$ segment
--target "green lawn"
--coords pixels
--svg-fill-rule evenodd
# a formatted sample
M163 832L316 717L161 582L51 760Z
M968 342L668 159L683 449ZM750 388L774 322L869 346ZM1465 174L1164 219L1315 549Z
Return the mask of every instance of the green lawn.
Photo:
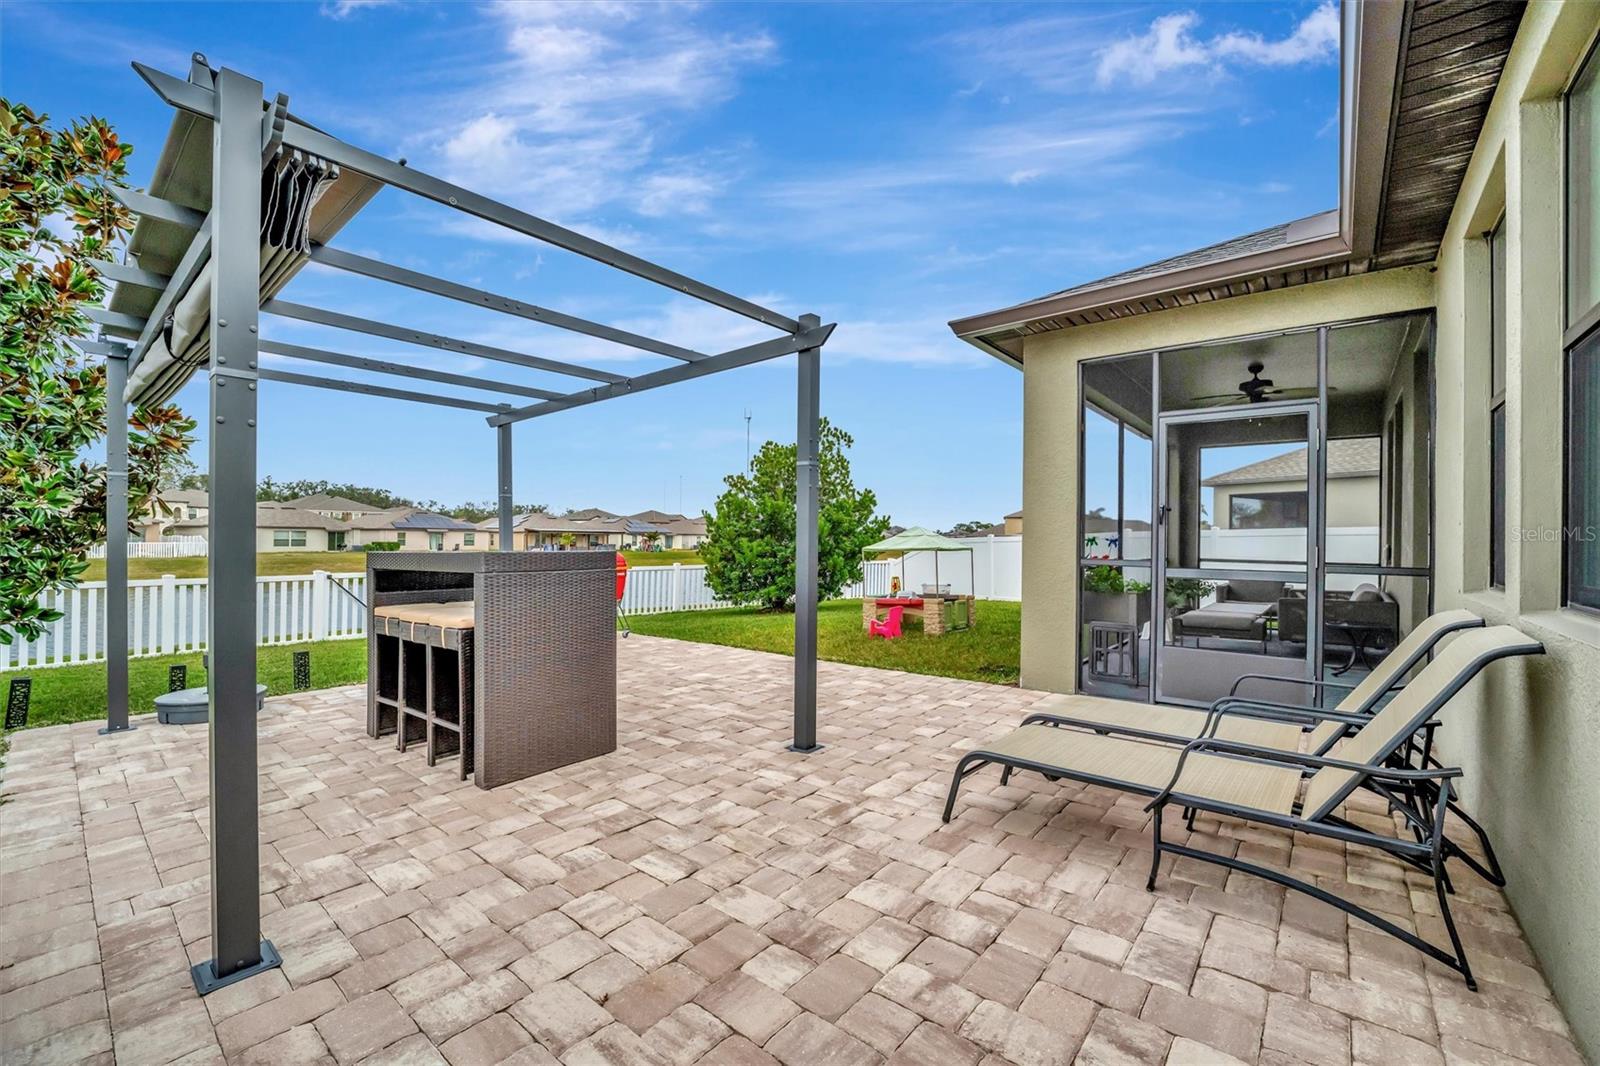
M351 573L364 571L366 564L364 552L267 552L257 554L257 575L296 575L309 574L316 570ZM182 557L178 558L133 558L128 561L130 579L154 579L168 573L178 577L206 577L208 560L204 557ZM675 549L654 552L628 551L623 553L631 566L656 566L676 563L699 564L701 560L697 551L692 549ZM101 581L105 579L105 560L91 559L82 577L83 581Z
M907 618L904 637L893 641L868 637L862 629L860 600L825 601L819 608L819 657L826 660L926 674L1016 685L1020 667L1020 603L980 600L975 607L976 626L940 637L925 637L916 621ZM746 608L629 616L630 629L642 634L789 654L793 651L794 616Z
M27 676L33 679L29 727L105 718L106 708L105 667L103 663L9 672L0 675L0 684L14 677ZM366 675L366 642L361 639L260 647L258 651L258 678L273 696L292 691L292 652L310 649L312 688L325 688L364 682ZM129 662L131 714L152 713L154 697L167 691L168 666L179 662L188 665L187 683L191 688L206 684L200 653L189 654L133 659Z

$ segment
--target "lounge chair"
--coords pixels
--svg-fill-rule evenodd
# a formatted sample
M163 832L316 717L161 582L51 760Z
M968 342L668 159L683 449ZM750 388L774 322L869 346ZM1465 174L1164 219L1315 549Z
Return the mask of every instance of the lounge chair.
M1398 768L1389 764L1419 730L1489 663L1508 656L1543 653L1543 646L1512 627L1498 626L1461 633L1391 701L1356 729L1335 759L1214 737L1194 739L1182 748L1040 724L1025 725L966 754L957 764L942 816L949 822L962 780L989 763L1153 797L1146 809L1153 812L1153 861L1148 887L1153 889L1163 851L1252 874L1321 900L1394 936L1462 974L1470 988L1477 989L1448 905L1447 859L1464 854L1444 836L1445 820L1452 807L1452 782L1462 771L1446 767ZM1288 874L1224 855L1161 839L1162 815L1171 804L1380 850L1431 876L1453 950L1448 952L1374 912ZM1414 839L1384 836L1363 829L1334 813L1356 789L1364 787L1387 799L1403 816ZM1417 797L1432 797L1432 808L1418 813Z

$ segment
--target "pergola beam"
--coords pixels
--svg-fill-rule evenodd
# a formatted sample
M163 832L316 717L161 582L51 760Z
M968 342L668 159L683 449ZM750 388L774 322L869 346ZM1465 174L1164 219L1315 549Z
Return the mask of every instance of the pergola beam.
M431 381L463 387L542 399L556 398L561 394L539 388L467 375L410 366L376 359L286 343L262 340L259 344L260 351L299 360Z
M146 318L98 307L84 308L84 316L102 326L104 332L117 336L135 339L139 337L147 324Z
M144 218L151 218L197 230L205 219L205 213L131 188L112 186L111 191L113 196L130 210Z
M132 264L103 260L90 259L89 263L101 276L121 284L159 291L165 290L170 282L171 277L142 269Z
M696 362L667 368L515 410L493 417L489 421L491 425L508 424L586 405L624 395L628 395L768 360L808 348L821 347L834 328L834 324L803 327L792 336L782 337L731 350Z
M422 291L631 347L685 361L694 361L705 358L705 354L642 335L582 319L507 296L499 295L328 246L315 246L310 254L313 262L379 280L388 281Z
M488 403L359 382L348 381L292 372L261 369L257 373L261 380L308 386L343 392L361 394L488 413L500 413L509 410L509 405Z
M384 183L586 257L792 334L801 328L796 320L528 213L346 143L289 117L284 124L283 143L333 162ZM214 117L214 93L135 62L134 68L165 102L204 117Z
M499 361L545 371L607 382L625 381L624 377L609 372L529 355L474 342L396 326L372 320L274 298L263 305L263 310L276 315L461 354Z

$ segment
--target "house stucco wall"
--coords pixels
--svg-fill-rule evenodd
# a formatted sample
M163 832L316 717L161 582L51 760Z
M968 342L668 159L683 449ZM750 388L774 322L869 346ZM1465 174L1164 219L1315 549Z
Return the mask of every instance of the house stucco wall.
M1074 546L1079 542L1077 492L1078 438L1078 365L1082 360L1432 307L1432 275L1426 266L1355 276L1044 334L1029 338L1024 349L1023 509L1035 533L1023 539L1023 582L1021 682L1025 687L1067 692L1075 690L1076 570Z
M1334 477L1328 480L1326 497L1327 525L1331 527L1359 527L1378 526L1380 518L1379 477ZM1270 481L1240 482L1212 487L1214 504L1211 522L1219 528L1230 528L1231 498L1236 495L1247 496L1270 493L1306 492L1305 480L1293 481Z
M1561 94L1600 24L1600 6L1539 4L1528 10L1467 174L1438 259L1436 603L1469 608L1493 623L1513 624L1546 644L1546 656L1500 669L1469 689L1440 734L1444 756L1466 770L1461 784L1467 805L1484 822L1509 873L1508 897L1587 1055L1600 1059L1600 812L1600 617L1560 608L1561 542L1518 531L1555 531L1562 525L1563 435L1558 397L1563 395ZM1507 224L1507 524L1510 528L1505 589L1488 589L1488 268L1482 235L1505 209Z

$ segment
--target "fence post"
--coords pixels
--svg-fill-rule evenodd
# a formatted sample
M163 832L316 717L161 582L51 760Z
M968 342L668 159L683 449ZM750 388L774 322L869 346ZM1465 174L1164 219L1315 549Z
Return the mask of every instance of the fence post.
M313 571L311 584L310 627L310 640L319 641L326 639L329 627L330 597L331 590L328 571L318 569Z
M159 640L161 654L171 653L176 646L177 624L177 610L176 577L172 574L162 574L158 597L155 608L160 618Z
M670 610L675 611L682 610L683 592L683 564L674 562L672 566L672 580L670 594Z

